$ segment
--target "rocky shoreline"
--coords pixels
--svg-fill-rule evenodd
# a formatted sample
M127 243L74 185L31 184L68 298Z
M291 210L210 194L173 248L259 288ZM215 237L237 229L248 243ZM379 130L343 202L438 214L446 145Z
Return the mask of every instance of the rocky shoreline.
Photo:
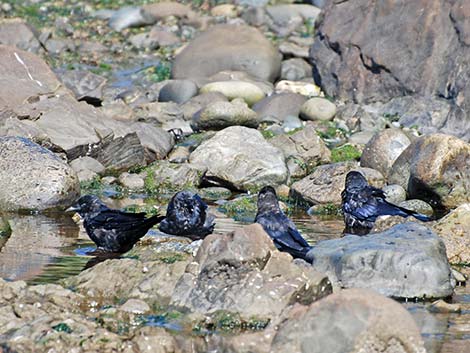
M468 132L466 78L458 78L466 62L465 25L468 16L456 10L467 5L434 0L441 21L422 35L438 38L441 47L411 36L406 40L421 44L404 56L397 38L401 32L420 33L410 23L388 37L373 26L393 25L402 14L414 19L420 7L415 4L391 5L392 17L376 12L376 4L366 0L305 4L243 0L222 4L207 1L181 2L120 1L113 4L44 0L0 5L0 212L0 249L8 246L9 214L61 212L83 193L108 196L136 195L161 202L178 190L190 189L217 203L232 218L254 211L255 193L265 185L275 186L283 202L297 202L313 213L338 213L346 173L359 169L371 185L382 188L391 202L437 218L428 223L394 217L379 217L372 234L362 237L352 235L313 244L312 265L278 251L260 225L250 225L190 243L189 239L148 237L122 258L106 260L56 284L37 285L0 280L0 352L306 352L315 346L318 352L425 352L423 339L411 315L392 298L428 300L451 297L457 281L465 283L470 261L470 147ZM433 12L426 8L417 23L433 21ZM364 24L359 9L368 9L373 20ZM436 59L451 51L454 58L445 63ZM377 50L376 42L388 43Z

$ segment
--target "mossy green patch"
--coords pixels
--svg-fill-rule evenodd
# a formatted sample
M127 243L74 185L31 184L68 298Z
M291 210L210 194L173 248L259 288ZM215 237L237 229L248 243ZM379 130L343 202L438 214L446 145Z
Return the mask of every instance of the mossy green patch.
M328 140L340 138L344 138L347 134L347 131L343 129L338 127L336 123L332 121L322 121L316 129L317 132L321 138Z
M317 215L328 216L336 216L341 215L341 206L330 203L323 205L317 205L312 208L314 208L313 213Z
M0 237L6 237L10 235L12 230L11 229L10 225L7 219L0 217Z
M144 180L144 191L151 197L158 199L165 198L170 194L183 190L190 190L197 191L197 185L202 177L204 170L193 169L194 174L190 173L184 184L181 184L181 178L177 179L178 173L179 173L178 169L184 167L180 164L161 162L158 161L153 163L143 170L146 172L146 177ZM173 177L177 177L173 181L172 180Z
M313 38L313 37L315 33L315 20L311 18L309 18L305 20L300 34L301 34L302 37L306 37Z
M159 260L163 263L167 264L171 264L179 261L183 261L187 256L181 253L176 253L171 252L167 253L163 253L159 254Z
M219 207L220 210L236 220L241 221L249 220L253 220L256 214L257 210L257 198L254 194L250 196L242 196L232 200L228 201Z
M97 194L101 193L103 189L103 185L99 176L97 176L90 180L82 181L80 183L80 187L82 194Z
M262 130L260 131L262 135L265 139L270 139L276 136L271 130Z
M102 75L106 73L111 72L112 68L113 67L109 64L105 63L100 63L97 67L93 68L90 69L90 71L98 75Z
M150 76L148 76L151 81L158 82L165 81L163 80L168 80L171 76L171 64L168 62L163 61L158 64L158 65L154 66L147 71L149 75Z
M361 152L355 147L351 145L347 144L339 147L337 147L331 150L331 159L333 163L354 160L358 160L361 156Z

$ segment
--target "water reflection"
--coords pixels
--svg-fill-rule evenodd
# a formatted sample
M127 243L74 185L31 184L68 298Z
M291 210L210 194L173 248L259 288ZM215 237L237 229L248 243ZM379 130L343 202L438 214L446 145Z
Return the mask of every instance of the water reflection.
M5 215L13 231L0 251L0 276L5 279L12 280L25 280L42 274L46 267L52 263L59 257L69 255L73 255L65 249L75 244L79 231L78 227L70 217L54 217L42 215Z

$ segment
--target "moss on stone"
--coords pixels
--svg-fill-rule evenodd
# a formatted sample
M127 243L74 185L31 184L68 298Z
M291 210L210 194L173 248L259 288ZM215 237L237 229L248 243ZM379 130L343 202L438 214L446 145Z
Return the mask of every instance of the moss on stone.
M254 194L249 196L243 196L227 202L220 206L220 210L236 220L254 219L255 215L257 211L257 198Z
M316 205L312 207L313 209L313 214L324 216L337 216L342 214L341 210L341 206L330 203L322 205Z
M337 147L331 150L331 159L333 163L334 163L353 160L358 160L361 156L361 152L355 147L351 145L347 144L344 145L339 147Z
M12 230L11 229L9 222L5 218L1 217L0 218L0 237L6 237L10 235Z

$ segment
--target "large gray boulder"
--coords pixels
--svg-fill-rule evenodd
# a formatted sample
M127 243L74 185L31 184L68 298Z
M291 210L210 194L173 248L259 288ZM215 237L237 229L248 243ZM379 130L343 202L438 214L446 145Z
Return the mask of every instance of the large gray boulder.
M452 104L452 108L441 127L444 131L469 140L470 136L468 109L470 103L469 76L464 73L469 64L470 53L468 25L470 16L470 2L463 0L450 2L443 0L432 0L400 1L388 0L377 2L370 0L349 0L347 1L329 1L323 9L321 20L317 22L315 40L310 52L310 57L314 67L316 81L328 95L345 100L366 103L378 101L385 102L400 96L409 96L442 97Z
M62 160L50 151L24 138L14 137L0 137L0 209L4 211L33 210L45 210L55 208L63 208L70 205L80 194L79 181L75 171Z
M198 251L193 264L187 268L185 273L177 284L170 304L179 308L185 309L195 313L212 314L221 310L238 313L243 318L247 319L253 317L260 319L277 318L286 307L295 303L308 304L332 292L327 276L315 271L305 263L297 265L289 254L279 252L275 247L272 241L259 224L254 224L239 229L229 234L213 234L206 237Z
M347 352L356 353L363 352L378 353L382 352L413 353L425 353L424 343L418 328L411 315L400 304L373 291L354 288L340 291L318 301L307 307L297 307L290 312L287 319L279 327L275 335L270 352L277 353L310 353L317 352L340 353Z
M450 266L447 259L445 246L442 240L428 228L413 222L408 222L393 227L381 233L377 233L365 236L347 235L340 239L328 240L317 243L309 254L313 259L313 267L320 272L327 274L333 285L345 288L357 287L361 288L372 289L384 295L402 298L440 298L452 295L454 283Z
M208 77L223 70L244 71L260 79L272 81L279 76L281 65L281 58L275 47L266 39L262 33L255 28L242 25L238 26L232 25L216 25L202 33L186 46L184 50L176 56L172 68L172 78L201 78Z
M241 190L254 189L267 185L273 185L283 183L287 177L287 169L284 160L284 155L279 149L269 144L257 130L239 126L232 126L218 132L210 139L203 142L190 156L190 162L203 165L207 167L206 178L213 179L220 182L229 184L234 187Z

